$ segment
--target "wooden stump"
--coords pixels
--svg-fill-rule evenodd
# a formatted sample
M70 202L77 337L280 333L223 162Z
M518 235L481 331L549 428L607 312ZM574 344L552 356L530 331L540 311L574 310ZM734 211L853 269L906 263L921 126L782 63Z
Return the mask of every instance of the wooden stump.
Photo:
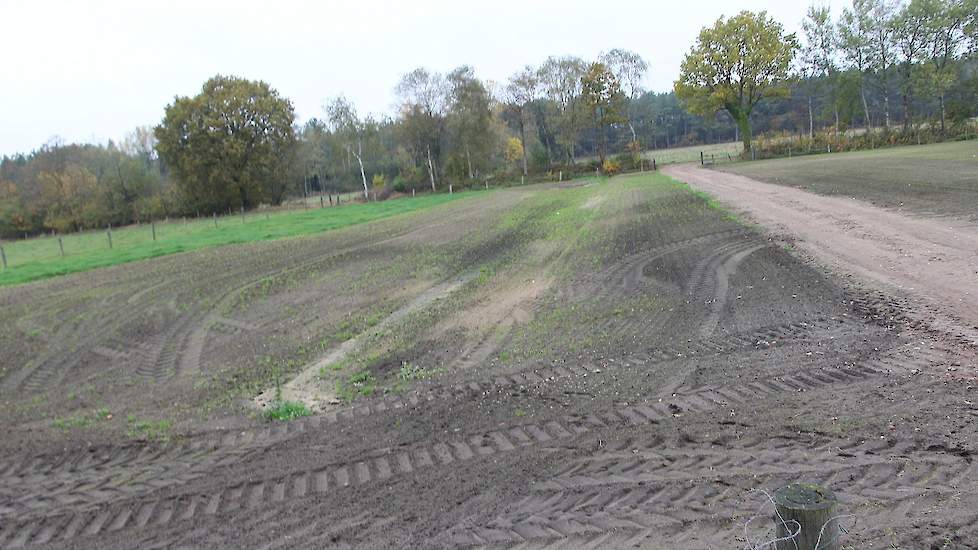
M774 499L780 518L776 517L778 539L788 537L798 529L794 522L800 525L801 530L795 538L778 543L776 549L781 550L838 550L840 529L836 517L837 499L831 491L818 485L809 483L794 483L775 491Z

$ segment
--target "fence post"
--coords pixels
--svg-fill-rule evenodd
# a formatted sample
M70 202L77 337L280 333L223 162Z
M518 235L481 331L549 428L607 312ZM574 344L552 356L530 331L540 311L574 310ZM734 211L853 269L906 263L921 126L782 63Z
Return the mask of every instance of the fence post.
M521 175L521 185L524 185L525 183L525 176L523 175Z
M320 199L321 205L321 209L325 208L325 205L324 198L321 194Z
M4 249L2 245L0 245L0 259L2 259L3 269L5 270L8 268L6 255Z
M107 234L109 249L113 248L112 238L111 225L109 225L107 230Z
M778 489L774 494L774 500L779 519L776 519L777 538L784 539L775 546L779 550L793 549L802 550L831 550L837 550L840 546L838 542L841 533L836 512L837 499L830 491L818 485L809 483L794 483ZM797 535L792 537L797 530Z
M65 255L64 250L62 237L59 235L58 237L58 241L60 253L60 256L63 258Z
M245 222L245 208L242 204L241 209L241 218L243 225ZM305 199L303 202L305 203Z
M701 166L705 166L704 152L702 151L700 151L701 162Z
M151 222L152 238L154 242L157 240L156 234L155 221L151 220Z
M449 193L452 194L453 192L453 188L452 184L449 184Z
M559 171L558 181L561 182L562 182L562 170Z
M657 171L657 167L656 160L653 156L652 161L652 169L653 171Z
M218 226L217 218L216 216L216 212L213 212L212 215L213 215L213 219L214 227L217 228Z
M412 198L416 197L415 196L416 190L413 186L412 188Z
M489 189L488 180L487 178L485 181L485 189L487 190Z

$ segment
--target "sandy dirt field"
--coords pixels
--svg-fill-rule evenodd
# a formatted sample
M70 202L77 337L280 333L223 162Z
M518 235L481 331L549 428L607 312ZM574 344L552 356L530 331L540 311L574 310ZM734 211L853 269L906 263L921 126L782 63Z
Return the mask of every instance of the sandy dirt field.
M761 494L797 480L822 483L834 491L851 520L845 544L858 548L968 548L978 536L976 351L964 329L965 308L936 303L967 285L935 267L933 305L890 285L925 287L926 255L903 261L898 249L923 242L946 262L967 262L966 252L913 225L899 226L911 234L862 245L833 261L865 266L851 277L830 261L806 262L804 239L745 225L703 197L661 175L641 174L496 191L408 216L304 238L197 251L0 290L0 548L742 548L771 538L770 513ZM287 422L266 421L255 403L279 380L297 395L317 395L319 414ZM673 174L723 194L728 175L678 167ZM815 238L849 238L832 212L810 218ZM779 215L802 217L806 212L755 190L752 198ZM876 271L891 277L872 286Z

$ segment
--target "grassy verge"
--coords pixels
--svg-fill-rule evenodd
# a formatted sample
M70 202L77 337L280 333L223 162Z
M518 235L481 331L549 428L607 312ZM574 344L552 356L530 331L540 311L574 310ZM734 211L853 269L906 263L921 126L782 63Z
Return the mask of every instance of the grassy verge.
M852 197L884 207L912 211L922 214L961 216L973 220L978 220L975 206L978 199L978 141L963 141L928 145L896 147L876 150L826 154L731 164L717 168L761 181L799 188L819 194Z
M233 216L218 218L216 227L213 219L159 223L155 227L157 240L153 241L153 228L147 224L120 228L112 231L112 249L108 248L108 237L105 232L91 232L62 236L65 256L61 258L58 237L46 237L8 243L4 246L9 268L0 272L0 286L12 285L77 272L209 247L307 235L421 210L479 193L472 191L452 194L428 195L416 198L405 198L377 203L355 204L334 208L268 213L249 213L245 217Z

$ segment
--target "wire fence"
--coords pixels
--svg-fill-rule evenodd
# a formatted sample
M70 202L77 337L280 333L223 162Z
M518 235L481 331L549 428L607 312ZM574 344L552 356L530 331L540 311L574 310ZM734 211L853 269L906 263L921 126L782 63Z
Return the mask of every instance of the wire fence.
M747 495L758 494L764 497L754 514L744 523L743 536L745 543L742 550L760 550L769 549L778 550L789 548L796 550L810 550L799 546L798 541L802 534L802 525L794 519L786 519L780 512L773 496L765 490L756 488L750 490ZM850 534L855 527L858 519L855 514L835 514L821 525L812 550L826 550L832 547L844 537ZM755 528L754 523L764 518L769 521L766 527ZM766 511L769 504L773 509L773 515L769 515ZM851 520L851 524L844 526L841 521Z

